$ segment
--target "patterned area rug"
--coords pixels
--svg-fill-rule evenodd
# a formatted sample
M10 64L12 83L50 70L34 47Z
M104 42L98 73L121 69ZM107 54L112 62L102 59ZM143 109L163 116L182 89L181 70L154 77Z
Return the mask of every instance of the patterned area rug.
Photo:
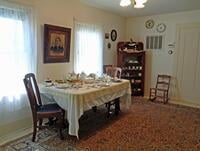
M169 104L155 103L142 100L135 100L133 104L128 112L122 112L117 117L112 114L110 118L106 118L106 112L105 108L98 108L98 111L95 113L91 111L86 112L80 120L80 140L78 140L74 137L67 135L67 130L65 130L65 140L60 140L55 130L44 130L39 132L37 136L37 140L35 143L31 142L31 135L25 137L4 146L0 150L19 151L200 151L200 110L192 108Z

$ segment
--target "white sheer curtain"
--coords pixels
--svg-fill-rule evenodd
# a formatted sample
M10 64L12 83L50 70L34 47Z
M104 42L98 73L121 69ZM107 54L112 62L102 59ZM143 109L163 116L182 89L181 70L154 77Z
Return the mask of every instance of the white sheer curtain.
M1 2L0 5L0 67L1 65L0 72L0 113L5 112L18 110L28 105L26 98L26 94L23 83L23 78L26 73L31 72L35 73L36 67L36 58L35 41L36 43L35 36L35 29L33 12L32 8L9 3Z
M103 34L102 27L98 25L93 25L75 22L75 39L74 64L74 68L76 73L79 73L84 72L87 74L91 73L102 74L103 60Z

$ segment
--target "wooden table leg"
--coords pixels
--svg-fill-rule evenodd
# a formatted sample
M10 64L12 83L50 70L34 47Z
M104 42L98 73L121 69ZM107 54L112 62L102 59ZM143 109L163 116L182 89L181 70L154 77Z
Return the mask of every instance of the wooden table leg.
M110 115L110 112L111 102L108 102L107 105L107 117L111 116Z
M120 110L120 99L119 98L115 100L115 115L118 115Z
M97 110L97 106L93 106L95 107L92 107L93 112L96 112Z

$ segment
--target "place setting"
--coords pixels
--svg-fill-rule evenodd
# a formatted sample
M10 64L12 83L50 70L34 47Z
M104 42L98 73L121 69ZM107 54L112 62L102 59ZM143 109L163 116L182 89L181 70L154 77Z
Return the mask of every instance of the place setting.
M82 72L80 74L70 73L66 74L68 75L63 76L63 79L61 80L54 80L54 81L49 78L46 78L42 84L46 86L44 87L53 87L59 89L84 89L99 88L108 87L113 83L117 83L122 82L122 80L118 78L113 78L106 74L102 74L101 76L97 76L96 74L92 73L87 75L86 73Z

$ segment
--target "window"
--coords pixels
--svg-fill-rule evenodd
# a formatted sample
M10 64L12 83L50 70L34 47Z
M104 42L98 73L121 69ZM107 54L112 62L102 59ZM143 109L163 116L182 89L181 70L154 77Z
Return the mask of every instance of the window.
M2 102L5 106L6 102L12 102L16 101L20 102L20 98L25 92L23 82L23 78L26 73L31 72L35 72L36 55L35 48L33 26L32 22L31 11L24 9L21 5L18 9L12 5L10 8L9 5L2 5L1 3L0 8L0 64L1 68L0 81L0 111L3 107ZM12 103L15 104L17 103Z
M102 30L100 26L94 25L90 25L76 22L75 25L75 49L74 54L75 58L74 67L76 73L79 73L84 72L87 74L91 73L102 74L103 63L103 41Z
M20 86L19 88L21 82L19 79L21 73L25 73L26 67L25 60L21 60L17 59L20 58L25 55L24 54L24 49L23 47L24 43L23 30L23 26L22 22L23 21L6 18L0 17L0 43L0 64L4 66L5 67L1 68L0 81L1 85L0 86L0 98L5 96L9 96L9 97L13 96L17 96L22 92L22 88Z

